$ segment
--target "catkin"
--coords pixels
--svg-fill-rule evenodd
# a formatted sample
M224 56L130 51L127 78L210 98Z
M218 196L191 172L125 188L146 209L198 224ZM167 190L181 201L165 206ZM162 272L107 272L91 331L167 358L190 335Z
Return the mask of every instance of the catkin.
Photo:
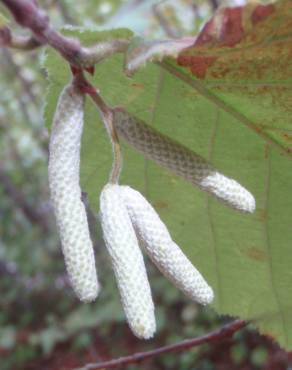
M172 283L186 294L190 298L204 305L211 303L214 296L212 289L199 272L192 264L172 239L166 227L156 212L146 199L138 192L128 186L122 186L121 191L125 204L138 237L150 258L158 268Z
M79 184L80 150L83 123L84 97L72 86L66 86L60 96L53 122L49 148L49 167L48 169L50 192L60 236L66 266L71 283L73 288L80 300L87 302L95 299L99 289L96 271L94 253L91 239L90 238L86 213L84 205L81 200L81 190Z
M156 329L154 310L154 305L152 299L151 292L143 259L133 227L120 193L120 189L119 185L108 184L103 190L100 199L100 217L105 243L110 255L123 306L129 325L134 333L137 337L147 339L152 337Z
M227 177L220 173L215 169L203 158L186 147L166 136L160 133L140 120L130 115L120 107L114 110L113 120L115 128L120 136L137 150L141 152L145 157L152 160L188 181L222 201L229 206L237 210L244 212L253 212L255 209L255 200L251 193L234 180Z

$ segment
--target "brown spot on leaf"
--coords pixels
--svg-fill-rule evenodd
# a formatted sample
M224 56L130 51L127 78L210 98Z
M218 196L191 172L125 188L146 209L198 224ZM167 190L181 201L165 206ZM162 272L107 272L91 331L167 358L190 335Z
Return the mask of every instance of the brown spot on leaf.
M194 58L190 55L180 55L177 60L178 64L181 66L190 66L192 63L192 58Z
M282 136L284 139L284 140L288 142L292 142L292 134L284 133L283 132Z
M285 47L285 56L280 54L284 52L282 44L273 43L273 50L268 49L258 44L270 31L267 27L263 27L263 31L259 33L256 25L264 20L275 11L275 5L258 5L249 10L250 7L243 7L223 8L217 11L215 15L204 26L197 39L194 46L179 55L177 61L180 66L189 67L194 75L198 78L202 79L206 77L208 69L210 69L210 77L221 79L227 76L240 80L248 78L253 78L259 80L264 80L272 65L278 65L280 69L285 76L291 71L282 70L288 68L285 57L288 51ZM257 43L256 49L251 49L239 48L234 54L224 53L224 49L233 48L245 40L250 44L250 42ZM217 63L213 66L215 59ZM274 49L278 47L278 52ZM277 76L280 80L282 76ZM279 64L282 59L281 65Z
M266 209L260 209L262 210L258 210L258 220L261 222L266 222L267 220L268 214Z
M208 68L213 65L217 58L215 57L211 57L191 56L183 56L180 58L179 56L178 60L178 64L181 65L185 66L189 66L193 75L200 79L204 79L206 75Z
M135 88L139 89L144 90L144 88L145 88L143 84L136 83L132 83L131 85L134 89Z
M270 153L270 145L268 144L266 144L264 150L265 150L264 154L264 158L267 159L269 157Z
M205 78L208 68L215 62L216 58L217 57L193 57L193 63L191 67L191 70L194 75L198 78L202 79Z
M262 127L260 127L259 125L255 127L255 131L259 134L261 134L263 130Z
M230 47L234 46L242 40L244 32L242 25L242 7L237 7L233 8L226 8L224 13L224 17L223 24L220 37L222 45L225 45Z
M231 8L224 8L220 10L214 15L210 21L206 23L196 41L195 46L202 46L208 44L215 44L223 46L227 46L232 47L241 41L244 35L244 31L242 25L242 15L243 7L235 7Z
M152 205L157 209L164 209L168 208L168 204L166 202L162 201L157 201Z
M248 249L246 254L247 254L248 257L252 259L260 262L267 261L268 259L268 257L265 251L257 248L256 247L252 247Z

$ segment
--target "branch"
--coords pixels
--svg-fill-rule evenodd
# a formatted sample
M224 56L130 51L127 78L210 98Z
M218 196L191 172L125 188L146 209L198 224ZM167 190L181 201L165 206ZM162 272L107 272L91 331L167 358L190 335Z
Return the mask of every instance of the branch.
M48 16L40 9L38 7L34 1L26 0L2 0L2 2L10 11L13 15L17 23L23 27L28 28L32 31L36 40L42 44L49 44L54 48L67 60L73 64L77 64L75 61L80 51L80 44L78 41L66 38L51 27Z
M114 159L113 161L113 165L110 177L109 182L114 183L118 183L118 182L122 167L122 155L118 135L113 124L113 114L112 109L108 106L99 93L96 88L89 83L82 72L75 75L74 84L84 93L88 94L100 112L103 123L106 129L112 144L113 154Z
M175 352L182 351L199 346L199 345L207 343L212 343L220 341L233 335L237 331L243 328L247 325L247 322L240 320L236 320L232 322L215 331L200 337L187 340L171 345L166 346L155 349L151 351L136 353L135 354L104 362L88 364L79 370L87 370L110 369L120 366L125 366L158 356L158 355Z
M27 51L33 50L37 48L42 45L42 44L33 37L27 36L17 36L12 33L9 27L5 26L5 27L0 28L0 44L1 48L3 46L8 47L13 49L17 49Z
M66 37L52 28L49 21L49 17L42 11L33 0L1 0L4 5L8 8L18 24L33 31L33 36L36 41L41 44L47 44L56 50L73 66L84 68L87 68L97 63L102 59L114 53L122 52L126 50L128 46L128 40L109 40L105 46L105 42L100 48L98 44L90 48L83 47L78 40ZM7 34L5 36L7 40Z

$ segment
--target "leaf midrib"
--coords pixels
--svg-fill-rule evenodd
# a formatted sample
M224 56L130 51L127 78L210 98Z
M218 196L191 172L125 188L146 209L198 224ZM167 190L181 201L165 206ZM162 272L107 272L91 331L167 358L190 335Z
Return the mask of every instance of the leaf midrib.
M203 84L196 80L192 79L186 74L178 70L170 64L166 62L163 62L159 65L168 71L168 72L177 77L192 87L200 94L216 106L222 109L259 136L267 143L270 144L280 151L283 154L291 159L292 153L290 153L284 147L271 137L261 130L257 129L256 125L245 116L241 113L236 110L207 89Z

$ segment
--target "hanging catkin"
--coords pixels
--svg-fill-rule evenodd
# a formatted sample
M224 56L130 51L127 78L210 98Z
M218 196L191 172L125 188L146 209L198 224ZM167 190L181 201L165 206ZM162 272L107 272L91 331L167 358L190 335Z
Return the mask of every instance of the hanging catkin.
M249 192L236 181L225 176L212 167L206 160L186 147L159 132L135 117L129 115L126 111L121 108L115 108L113 111L113 121L118 134L126 141L147 158L152 160L188 181L222 201L233 208L243 212L253 212L255 209L255 200L251 193Z
M122 304L129 324L133 332L137 337L147 339L153 336L156 328L153 303L149 284L143 258L132 224L120 193L120 185L108 184L102 191L100 199L100 217L105 243L110 255L118 287L120 292Z
M121 193L137 235L148 255L162 273L176 286L192 299L204 305L212 302L214 295L211 288L196 268L192 264L172 239L166 227L156 212L146 199L138 192L128 186L121 186Z
M53 122L49 148L49 169L48 167L50 192L58 227L62 245L62 249L68 274L73 288L80 300L87 302L95 299L98 293L98 285L93 247L90 237L86 213L84 205L81 200L81 191L79 183L80 152L81 138L83 127L84 105L84 97L74 86L66 86L60 96Z

